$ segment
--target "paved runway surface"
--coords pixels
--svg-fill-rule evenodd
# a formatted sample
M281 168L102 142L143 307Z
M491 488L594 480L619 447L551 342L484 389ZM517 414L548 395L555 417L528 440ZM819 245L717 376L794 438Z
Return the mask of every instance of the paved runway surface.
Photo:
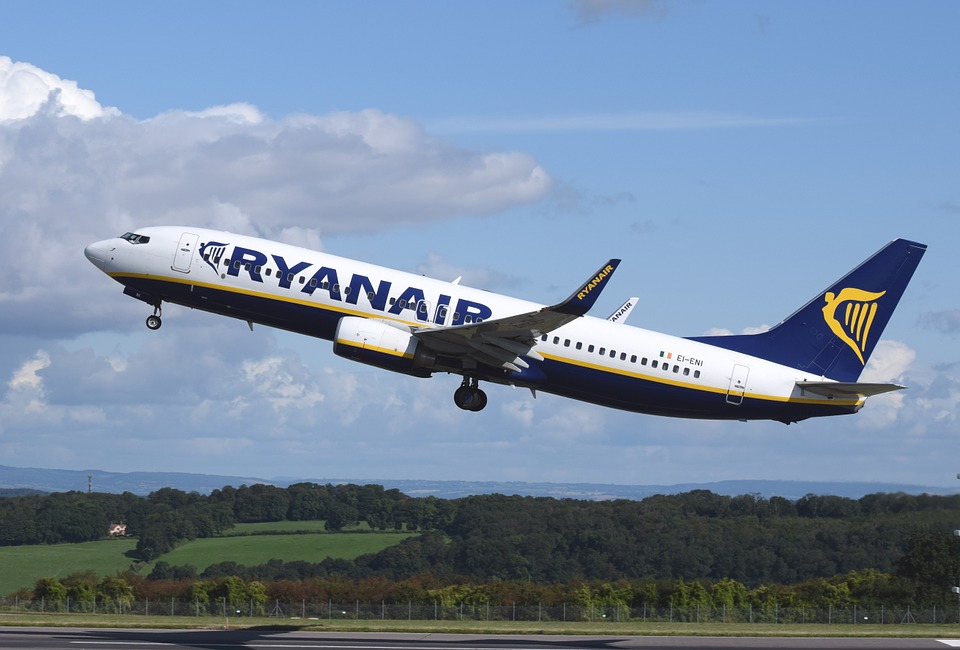
M0 628L0 648L7 650L115 650L138 649L162 650L175 649L232 649L403 650L581 650L600 649L619 650L673 648L693 650L725 650L735 648L751 650L809 649L813 650L894 649L943 649L960 646L960 640L860 638L715 637L556 636L546 635L527 636L489 635L294 632L265 630L223 630L197 631L55 628Z

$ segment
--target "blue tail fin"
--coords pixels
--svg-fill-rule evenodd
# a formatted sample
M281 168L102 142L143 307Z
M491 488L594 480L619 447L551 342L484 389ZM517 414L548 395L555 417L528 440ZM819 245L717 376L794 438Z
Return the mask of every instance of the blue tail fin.
M843 382L856 382L927 248L925 244L897 238L771 330L753 335L691 337L695 340L758 357L812 374Z

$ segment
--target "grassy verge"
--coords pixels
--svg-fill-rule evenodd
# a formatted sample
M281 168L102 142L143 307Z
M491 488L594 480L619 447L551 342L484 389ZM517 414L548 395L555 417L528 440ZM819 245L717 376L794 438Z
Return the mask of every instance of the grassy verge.
M960 627L953 625L912 624L908 625L786 625L764 624L604 622L440 621L322 620L305 620L294 618L241 617L237 618L144 616L137 615L47 614L14 614L0 614L0 626L58 626L96 628L204 629L262 629L352 632L400 632L466 634L555 635L617 636L715 636L738 637L834 637L857 638L960 638Z

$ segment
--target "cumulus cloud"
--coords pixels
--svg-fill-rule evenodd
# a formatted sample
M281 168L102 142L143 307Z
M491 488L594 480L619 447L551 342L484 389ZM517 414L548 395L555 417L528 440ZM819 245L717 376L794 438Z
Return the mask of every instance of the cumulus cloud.
M51 365L50 356L43 350L38 350L35 355L15 370L11 379L8 383L7 405L13 407L20 406L28 413L35 413L45 411L45 390L42 377L38 373Z
M5 235L0 242L0 270L7 280L0 292L0 332L61 337L110 326L106 312L93 308L113 289L81 256L85 244L146 225L191 224L271 237L321 249L325 235L366 232L457 217L480 217L541 199L548 192L553 180L531 156L518 152L474 152L427 135L418 122L374 109L318 115L301 114L273 120L250 104L240 103L194 111L172 111L141 121L97 104L93 93L32 65L0 57L0 221ZM51 305L57 305L60 317L50 318ZM117 309L133 311L133 304L122 303Z
M96 101L94 93L89 90L81 89L75 81L65 80L25 62L13 62L9 57L0 56L0 106L0 121L22 119L34 115L47 107L58 116L74 116L86 120L120 113L114 108L104 108Z

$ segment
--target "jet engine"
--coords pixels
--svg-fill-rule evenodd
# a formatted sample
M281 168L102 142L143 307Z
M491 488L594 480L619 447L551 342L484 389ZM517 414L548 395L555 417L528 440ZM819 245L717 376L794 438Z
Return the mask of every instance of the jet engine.
M333 351L339 356L355 361L397 372L420 377L428 377L432 375L431 369L436 363L436 355L425 348L408 329L379 320L348 316L339 321L334 338Z

